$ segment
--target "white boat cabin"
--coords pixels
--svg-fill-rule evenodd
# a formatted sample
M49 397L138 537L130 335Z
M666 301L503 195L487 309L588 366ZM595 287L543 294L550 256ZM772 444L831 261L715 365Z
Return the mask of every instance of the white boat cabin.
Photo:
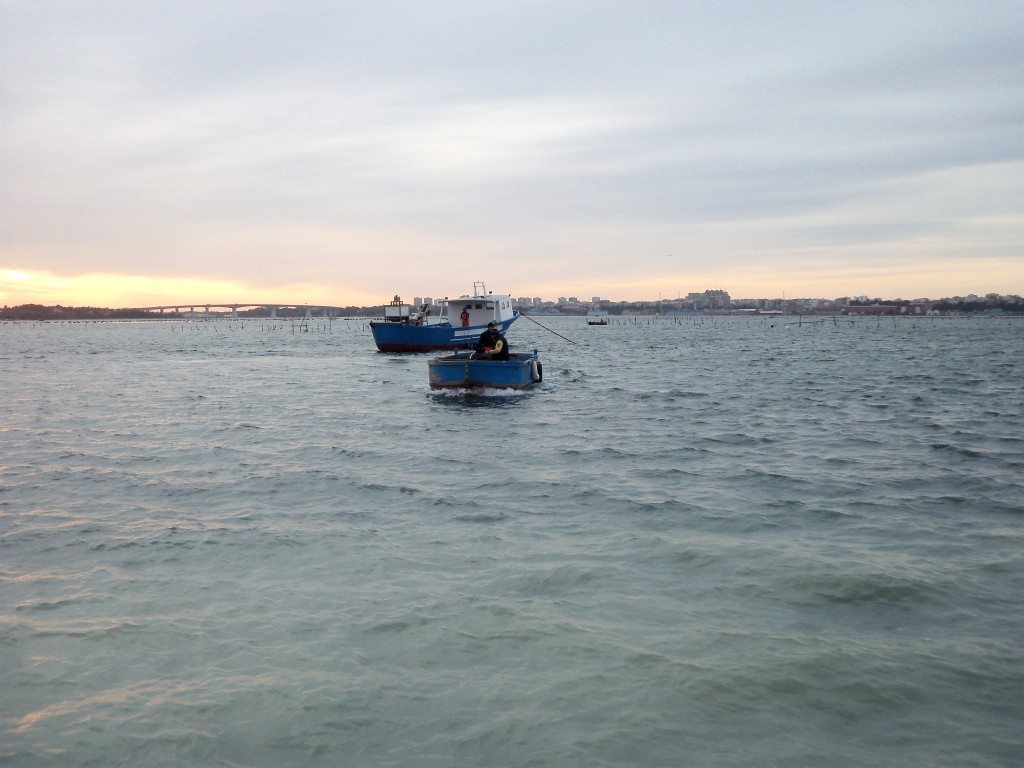
M501 323L512 320L515 315L512 305L512 298L508 295L496 295L487 292L483 282L474 282L474 294L452 299L445 298L442 304L440 317L455 326L462 326L464 322L462 315L464 309L468 315L468 320L465 324L471 327L484 326L489 322Z
M440 310L436 315L431 307L425 304L417 309L404 301L396 294L390 304L384 307L384 321L390 323L401 323L410 325L447 324L457 327L465 325L470 327L485 326L489 322L501 323L512 320L515 316L511 296L488 293L483 282L474 282L474 294L452 299L446 298L440 302ZM464 322L462 315L464 309L468 315L468 322Z

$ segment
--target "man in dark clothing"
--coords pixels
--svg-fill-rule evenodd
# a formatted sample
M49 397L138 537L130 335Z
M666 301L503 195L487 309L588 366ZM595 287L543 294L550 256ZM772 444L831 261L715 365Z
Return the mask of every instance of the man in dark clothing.
M490 321L475 346L476 353L473 358L478 359L509 360L509 346L507 341L497 329L494 323Z

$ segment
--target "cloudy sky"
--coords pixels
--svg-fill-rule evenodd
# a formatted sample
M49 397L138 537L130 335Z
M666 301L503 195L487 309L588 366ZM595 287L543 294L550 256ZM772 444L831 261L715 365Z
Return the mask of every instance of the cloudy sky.
M1024 293L1024 4L1018 0L798 0L460 1L238 0L0 0L0 304L135 306L182 302L381 303L397 292L405 297L459 295L483 279L490 290L518 296L651 299L722 287L736 297L935 297L975 293Z

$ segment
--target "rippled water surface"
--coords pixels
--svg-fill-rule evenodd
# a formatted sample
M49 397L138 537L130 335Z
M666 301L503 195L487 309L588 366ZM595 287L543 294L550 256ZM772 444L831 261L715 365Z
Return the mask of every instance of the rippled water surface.
M508 334L513 347L540 349L545 381L531 392L457 395L427 389L426 356L377 354L363 320L246 322L0 323L0 766L1018 766L1024 763L1024 322L1004 319L787 321L782 319L618 318L602 329L573 318L538 318L546 327L521 319Z

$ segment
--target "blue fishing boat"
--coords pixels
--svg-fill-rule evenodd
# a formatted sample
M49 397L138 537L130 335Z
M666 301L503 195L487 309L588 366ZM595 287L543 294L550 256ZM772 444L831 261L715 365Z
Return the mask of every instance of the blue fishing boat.
M512 296L488 293L483 282L474 282L473 294L453 299L446 298L440 303L438 315L434 315L431 307L425 305L416 310L397 296L384 309L384 318L370 322L371 331L378 350L384 352L412 352L467 349L472 348L489 322L493 322L501 333L505 332L520 315L512 307Z
M510 353L508 360L474 359L474 354L469 352L458 352L451 355L435 358L428 361L429 385L431 389L480 389L487 388L524 390L542 381L544 372L536 350L530 353Z

